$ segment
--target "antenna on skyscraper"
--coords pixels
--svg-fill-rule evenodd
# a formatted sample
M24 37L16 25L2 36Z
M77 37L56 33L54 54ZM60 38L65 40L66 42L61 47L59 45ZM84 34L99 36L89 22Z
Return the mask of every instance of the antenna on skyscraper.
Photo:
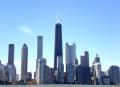
M59 9L57 7L57 22L58 24L60 20L59 19Z

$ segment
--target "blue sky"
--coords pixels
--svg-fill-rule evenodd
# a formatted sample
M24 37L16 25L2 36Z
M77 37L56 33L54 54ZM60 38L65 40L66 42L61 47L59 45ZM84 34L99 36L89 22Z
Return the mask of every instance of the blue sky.
M120 57L120 10L120 0L0 0L0 58L2 62L2 63L6 64L8 59L8 44L10 43L14 43L15 45L15 64L17 69L17 73L20 73L21 53L21 47L25 42L28 46L29 52L28 71L30 71L34 72L35 70L35 63L37 55L36 49L37 43L36 44L37 36L39 35L43 35L44 39L44 50L43 54L44 56L47 60L47 64L51 67L53 67L54 47L55 25L57 21L57 9L59 9L60 21L62 25L63 41L63 50L65 51L65 43L68 42L69 44L76 43L76 47L77 51L76 50L77 57L80 64L80 55L83 55L85 50L88 50L90 55L90 66L95 56L98 53L101 59L102 68L103 70L107 70L111 65L116 65L120 66L120 61L119 63ZM65 61L65 57L64 55L64 59Z

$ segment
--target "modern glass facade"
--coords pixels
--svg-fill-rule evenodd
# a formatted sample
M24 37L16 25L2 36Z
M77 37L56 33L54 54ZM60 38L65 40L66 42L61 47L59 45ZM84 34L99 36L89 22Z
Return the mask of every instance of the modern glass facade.
M54 68L56 72L57 68L57 64L58 66L57 61L57 57L60 56L61 56L61 59L63 57L62 44L62 25L59 23L58 22L55 26L55 46L54 59Z

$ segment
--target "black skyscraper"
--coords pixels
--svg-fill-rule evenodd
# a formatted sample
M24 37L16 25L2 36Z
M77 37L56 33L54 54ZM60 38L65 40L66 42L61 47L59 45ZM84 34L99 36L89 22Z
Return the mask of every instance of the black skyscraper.
M62 25L59 23L58 22L55 26L55 46L54 59L54 69L57 70L57 57L59 56L63 57L62 46Z
M14 44L9 44L9 48L8 55L8 64L13 65L14 65Z

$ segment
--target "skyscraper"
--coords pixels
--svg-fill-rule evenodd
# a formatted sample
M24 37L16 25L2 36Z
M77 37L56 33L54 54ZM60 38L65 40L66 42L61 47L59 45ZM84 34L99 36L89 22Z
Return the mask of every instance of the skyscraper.
M8 55L8 64L13 65L14 65L14 44L9 44L9 48Z
M70 44L66 43L66 77L67 83L74 83L75 79L75 73L76 75L75 71L76 72L75 68L76 62L75 64L76 56L76 48L75 43L72 45L68 45Z
M37 65L38 67L36 71L36 76L37 84L44 84L45 78L45 67L47 64L46 63L46 59L44 58L39 58L37 62Z
M73 64L74 65L75 64L76 56L76 48L75 43L72 45L68 45L70 44L66 43L66 65L69 64Z
M37 53L36 66L36 70L38 66L37 65L38 60L43 57L43 36L38 36L37 39Z
M43 57L43 36L38 36L37 39L37 58L39 58Z
M27 73L28 59L28 48L26 44L23 44L22 50L21 54L22 52L21 57L21 80L25 82L26 82L27 78Z
M8 74L7 72L8 76L8 80L10 83L14 83L16 80L15 76L16 78L16 68L14 64L14 44L9 44L8 58L8 62L7 66Z
M84 66L89 66L89 54L86 50L85 52L85 56L81 56L81 65Z
M54 68L56 72L57 68L57 64L58 66L57 61L57 57L60 56L61 56L62 59L63 57L62 44L62 25L59 23L58 22L55 26L55 46L54 59Z
M16 81L16 69L15 65L7 64L7 72L8 70L7 74L8 78L8 82L11 82L9 83L14 84Z
M80 75L82 75L81 79L82 77L81 82L83 84L91 84L91 76L89 64L89 55L88 51L85 51L85 55L83 56L81 56L81 65L80 70L82 70L82 74Z
M96 56L93 62L92 68L92 72L93 84L97 84L102 85L103 84L102 79L102 72L101 68L100 57L99 58L97 53Z

